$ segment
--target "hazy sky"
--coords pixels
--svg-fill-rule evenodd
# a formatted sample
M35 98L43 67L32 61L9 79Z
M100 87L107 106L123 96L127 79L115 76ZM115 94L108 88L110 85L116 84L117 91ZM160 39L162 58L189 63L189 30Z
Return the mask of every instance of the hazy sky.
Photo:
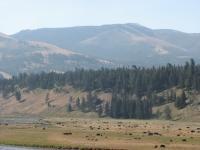
M152 29L173 29L189 33L200 33L200 0L0 0L0 32L7 34L13 34L22 30L28 29L47 28L67 27L78 26L86 26L84 25L97 26L107 24L137 23Z

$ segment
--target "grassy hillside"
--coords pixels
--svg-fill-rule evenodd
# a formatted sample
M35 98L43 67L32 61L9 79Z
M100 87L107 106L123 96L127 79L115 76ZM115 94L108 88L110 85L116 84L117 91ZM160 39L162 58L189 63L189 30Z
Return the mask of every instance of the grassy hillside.
M0 110L0 116L15 117L22 116L26 117L27 116L48 117L58 116L61 117L88 117L93 116L97 117L97 116L94 112L94 114L90 113L86 114L81 113L79 110L70 112L70 113L67 112L67 108L66 106L69 102L70 96L74 100L70 103L72 104L74 103L76 98L86 97L87 93L75 90L71 87L64 87L61 89L66 90L67 88L68 93L67 93L63 91L61 92L55 93L55 89L49 90L51 91L39 89L33 90L35 91L26 92L26 90L21 90L21 98L20 102L18 102L13 94L10 94L7 99L4 99L0 98L1 109ZM99 93L99 98L103 100L110 100L111 96L111 94L105 93ZM47 102L46 101L46 96L48 92L49 94L49 98Z
M72 102L71 100L72 108L75 103L76 98L86 97L87 93L76 90L69 86L59 87L59 92L55 92L55 88L49 91L48 90L38 89L28 92L25 90L21 90L22 96L20 103L17 101L14 95L9 95L7 99L0 98L0 111L1 117L31 117L29 116L38 117L54 117L83 118L99 118L96 112L83 113L79 110L74 107L72 112L68 113L66 105L69 103L70 97L72 97ZM174 107L174 102L168 103L166 102L164 105L152 107L153 116L155 116L151 119L156 119L156 113L159 108L160 114L157 120L165 120L165 115L164 110L167 104L172 111L172 120L177 121L189 121L196 122L200 121L200 95L198 92L190 91L191 92L186 92L187 96L187 106L182 109L178 109ZM103 105L107 101L111 101L111 93L100 92L97 97L104 101L102 101ZM177 97L181 94L181 89L176 90ZM164 95L165 91L158 93L158 95ZM46 101L47 92L49 95L49 99Z
M165 117L164 110L167 105L171 108L172 114L172 120L177 121L184 121L199 122L200 120L200 96L199 92L193 91L188 91L190 92L186 92L187 98L186 103L187 103L186 107L182 108L183 109L178 109L174 106L174 102L165 104L161 106L153 107L153 109L152 109L154 116L159 108L160 114L161 112L159 119L165 119ZM176 90L177 95L181 95L180 94L182 90L183 89L180 89Z

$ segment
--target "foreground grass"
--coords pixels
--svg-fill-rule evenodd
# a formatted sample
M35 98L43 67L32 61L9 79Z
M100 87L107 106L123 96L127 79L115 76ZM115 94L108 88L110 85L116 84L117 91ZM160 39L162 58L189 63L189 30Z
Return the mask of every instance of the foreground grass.
M200 149L200 134L197 129L200 125L199 123L179 122L160 121L154 120L149 121L139 120L125 120L103 119L82 119L52 118L48 118L36 123L15 124L11 125L0 125L0 144L7 145L34 147L57 148L57 149L64 148L62 149L71 148L75 148L79 149L90 148L115 149L136 149L149 150L153 149L156 144L159 148L162 143L166 146L166 149L182 149L180 150L189 149ZM161 135L153 135L149 136L148 133L144 133L142 132L158 133ZM62 133L72 133L72 135L65 135ZM195 131L194 133L191 133L191 129ZM97 136L98 133L101 136ZM181 136L176 136L179 134ZM182 141L184 139L187 141Z

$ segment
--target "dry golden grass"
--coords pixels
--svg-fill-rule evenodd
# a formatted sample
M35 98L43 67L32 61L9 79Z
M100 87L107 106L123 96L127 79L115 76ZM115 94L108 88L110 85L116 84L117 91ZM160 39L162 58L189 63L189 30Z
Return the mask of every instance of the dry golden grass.
M84 114L79 111L74 111L69 114L67 112L66 106L69 102L70 96L72 96L73 100L71 103L72 107L75 102L76 98L86 97L87 93L82 91L76 90L69 86L62 87L63 90L67 89L68 93L63 92L55 93L55 89L49 91L49 98L48 103L44 100L48 92L47 90L37 89L28 93L26 93L21 90L22 96L22 102L17 102L14 95L9 95L9 99L4 99L0 98L0 116L7 117L31 116L44 117L82 117L86 118L91 117L93 118L97 116L97 114L91 113ZM193 99L193 104L189 105L186 107L180 110L174 107L174 103L168 103L164 105L156 107L153 107L153 115L159 109L161 113L160 119L164 119L164 109L166 105L169 105L172 111L172 120L192 121L196 122L200 121L200 105L198 105L200 101L200 96L196 92L195 95L193 90L190 94L186 92L188 98L187 102L189 102L189 99ZM106 93L100 92L98 95L99 98L103 100L104 105L106 101L110 101L111 97L111 93ZM176 91L177 96L181 94L181 89L172 88ZM157 95L166 95L166 90ZM49 102L50 106L47 106Z
M67 116L72 117L82 117L85 115L81 113L77 111L78 112L73 112L69 115L67 112L66 106L69 102L70 96L72 96L73 100L71 103L72 105L75 104L75 100L79 97L81 99L82 97L86 97L87 93L72 89L74 88L67 86L65 87L62 88L67 90L69 93L62 92L56 93L55 94L54 89L49 91L49 98L48 103L46 102L45 98L48 92L47 90L37 89L28 93L23 92L23 90L21 90L22 98L21 97L21 102L18 102L15 98L15 96L10 94L7 99L3 99L1 95L0 98L0 116L7 117L14 116L12 117L26 116L30 117L31 116L48 117L46 116L53 117L59 116L63 117ZM100 92L99 97L105 101L106 100L110 100L111 96L111 94L107 93L101 93ZM85 117L89 117L92 115L90 114L86 114ZM49 102L50 106L48 106Z
M179 122L161 121L153 120L149 121L145 120L131 120L99 119L95 118L91 119L84 119L76 118L78 119L62 118L47 118L38 123L29 123L17 125L11 125L7 126L3 125L0 126L0 144L6 144L28 146L51 147L94 148L124 149L134 149L138 150L143 149L149 150L153 149L156 144L159 148L162 143L166 146L166 149L183 149L200 149L200 134L197 129L200 125L199 123L183 122ZM158 133L161 135L155 135L149 136L148 133L144 134L143 132ZM42 129L46 124L50 124L52 125L44 130ZM63 135L63 133L72 133L72 135ZM191 129L195 131L194 133L191 133ZM186 139L186 142L182 141L182 139ZM96 136L99 132L100 136ZM178 133L181 136L177 136Z
M76 98L86 97L87 93L75 90L70 87L62 87L71 93L63 93L65 92L56 93L52 90L49 91L49 96L50 108L46 103L45 98L48 91L44 90L38 89L29 93L25 93L21 90L23 102L20 103L16 101L15 97L11 95L7 100L0 99L1 108L0 111L1 116L29 116L46 117L42 122L29 124L29 123L17 125L0 125L0 144L29 146L42 147L52 147L56 148L61 147L76 147L83 148L90 147L94 148L131 149L136 149L149 150L154 149L155 145L165 144L166 149L175 149L173 150L182 149L200 149L200 133L197 132L200 125L199 123L194 123L200 121L199 109L199 105L188 105L186 108L179 110L175 108L173 103L169 103L162 106L152 108L154 113L160 108L161 115L160 119L164 119L164 114L163 112L166 105L169 105L172 110L172 114L173 120L179 120L179 122L172 122L161 120L118 120L102 118L98 119L96 113L90 113L84 114L79 111L73 111L67 114L66 105L69 101L71 95L73 99L72 103L74 103ZM98 97L106 101L111 99L111 94L107 93L100 93ZM150 137L142 132L157 132L163 136L154 135ZM49 124L50 121L51 126L42 131L44 124ZM195 98L196 104L200 101L200 96L196 94ZM62 135L66 132L72 132L72 135ZM101 136L96 136L97 132L103 135ZM123 122L120 128L118 122ZM89 126L93 126L93 130L90 130ZM182 91L177 90L177 95ZM191 133L191 130L195 130L195 133ZM191 97L194 95L186 93ZM186 139L186 142L183 142L182 139ZM63 118L55 118L58 116ZM180 133L180 137L176 135ZM180 120L184 121L186 122L180 122ZM60 122L63 124L56 124ZM170 142L171 139L174 142ZM74 118L73 120L69 118ZM180 128L183 130L178 130ZM128 134L132 133L132 135ZM103 123L108 122L110 123Z

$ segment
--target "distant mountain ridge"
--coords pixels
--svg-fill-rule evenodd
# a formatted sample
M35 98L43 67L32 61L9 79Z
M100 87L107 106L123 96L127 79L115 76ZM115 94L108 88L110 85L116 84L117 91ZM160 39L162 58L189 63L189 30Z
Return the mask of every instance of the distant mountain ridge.
M24 30L10 36L0 33L0 74L7 77L11 75L16 75L23 72L31 73L35 73L43 71L51 71L64 72L68 70L74 70L75 68L96 69L103 67L112 68L122 66L130 66L134 65L144 67L161 66L170 63L173 65L182 65L191 58L195 59L196 64L200 64L200 34L198 33L190 34L172 30L165 29L153 30L138 24L128 23L130 24L120 24L97 26L67 27L69 28L46 28L34 30Z
M75 70L75 68L95 69L103 67L116 67L115 63L111 62L94 58L81 54L62 49L50 44L39 42L22 40L18 40L1 33L0 34L0 74L9 79L10 75L17 75L20 73L38 73L43 71L48 72L50 71L63 72L70 70Z
M192 58L198 63L200 63L200 33L193 34L185 33L173 30L164 29L162 30L153 30L138 24L129 23L127 24L120 24L97 26L67 27L69 28L46 28L34 30L24 30L11 36L20 40L27 40L38 41L52 44L64 49L79 53L93 57L106 60L111 61L125 65L135 65L148 67L155 66L165 65L167 63L176 64L182 64L186 61Z

